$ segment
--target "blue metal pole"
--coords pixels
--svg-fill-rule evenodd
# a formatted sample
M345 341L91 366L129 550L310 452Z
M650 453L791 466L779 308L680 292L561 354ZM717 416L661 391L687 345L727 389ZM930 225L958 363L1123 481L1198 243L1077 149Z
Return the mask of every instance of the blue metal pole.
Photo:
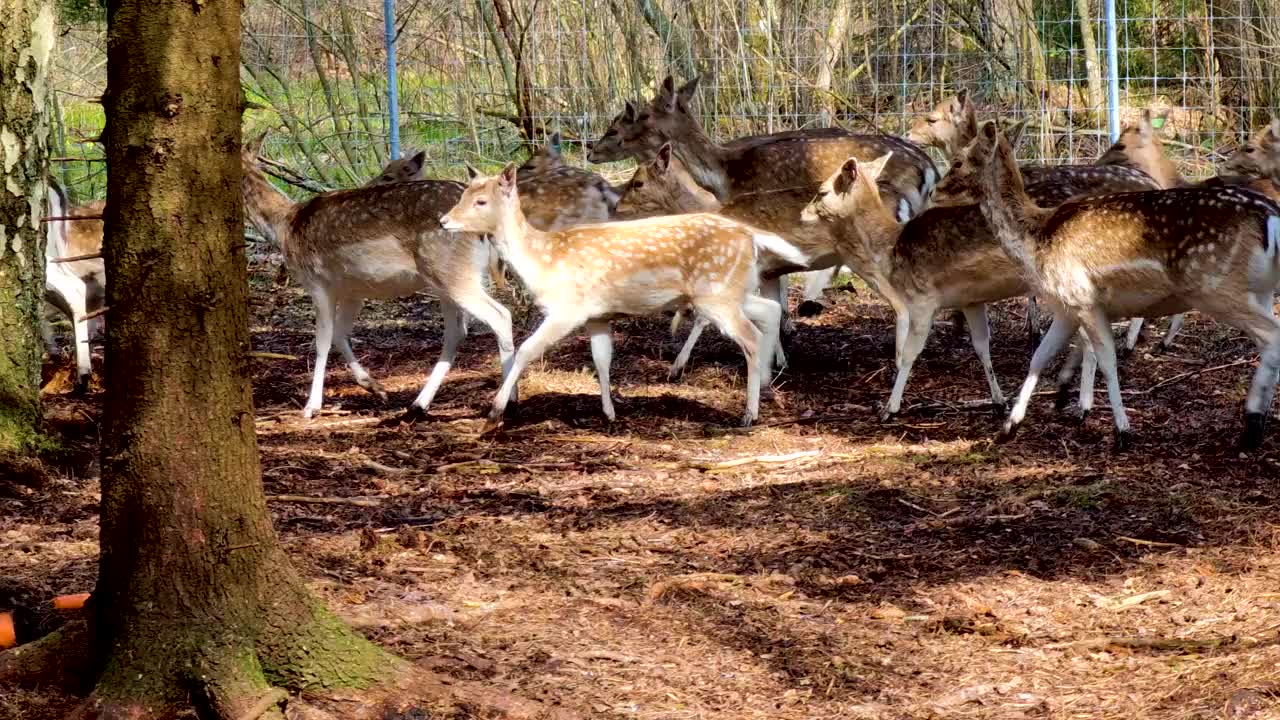
M389 130L389 150L391 159L398 159L400 155L400 138L396 49L395 44L395 31L394 0L383 0L384 22L384 38L387 60L387 79Z
M1106 16L1108 79L1108 125L1112 143L1117 141L1119 137L1121 128L1119 106L1119 79L1117 29L1115 0L1105 0Z

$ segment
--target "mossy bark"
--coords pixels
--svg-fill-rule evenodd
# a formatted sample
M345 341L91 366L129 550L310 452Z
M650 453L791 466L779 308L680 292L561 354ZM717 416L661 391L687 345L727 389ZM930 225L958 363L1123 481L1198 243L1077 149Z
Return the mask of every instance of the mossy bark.
M100 576L91 604L98 671L92 714L108 716L123 712L142 717L165 716L197 697L207 716L234 717L254 706L273 683L297 690L371 686L391 677L401 662L352 632L311 597L283 554L272 529L260 481L247 362L247 279L240 184L240 3L235 0L198 0L188 3L118 0L109 3L105 142L110 180L106 208L107 304L112 308L107 343L103 424Z
M42 220L45 207L49 92L47 74L54 38L54 9L50 0L0 0L0 119L0 463L6 454L24 454L36 450L40 440L41 408L38 394L43 346L39 330L39 315L44 305L44 230Z

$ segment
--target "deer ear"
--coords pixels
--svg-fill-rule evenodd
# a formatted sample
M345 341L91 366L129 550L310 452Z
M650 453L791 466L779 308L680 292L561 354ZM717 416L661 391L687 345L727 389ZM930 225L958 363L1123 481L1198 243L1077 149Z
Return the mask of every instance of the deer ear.
M678 106L678 96L674 84L674 80L672 76L668 75L663 80L659 91L654 101L654 107L661 112L674 112Z
M843 164L841 168L841 175L851 184L857 177L859 173L858 162L856 158L850 157Z
M638 113L636 107L629 99L625 104L623 112L621 116L625 122L634 122Z
M1009 128L1005 135L1011 147L1015 147L1021 140L1029 123L1029 118L1025 118Z
M700 76L695 76L678 90L677 95L678 102L681 106L688 107L697 89L700 80Z
M988 140L994 141L997 138L998 130L995 120L984 122L981 129L981 135Z
M1265 130L1267 140L1274 141L1280 140L1280 118L1273 118Z
M419 151L408 160L406 164L407 168L411 169L411 174L416 175L423 167L425 163L425 151Z
M663 144L656 155L653 164L655 171L660 174L664 174L669 170L672 157L672 148L670 142Z
M969 100L967 88L960 90L957 94L955 100L957 105L962 109L968 104Z
M547 147L548 155L554 158L559 158L561 155L561 145L562 141L561 134L557 131L550 136Z
M467 174L468 180L470 181L474 180L480 176L480 174L474 167L469 164L466 164L465 167Z
M892 151L884 153L884 155L868 163L860 163L862 173L873 183L877 181L883 172L889 161L891 160L893 154Z
M499 177L499 187L503 194L509 197L514 196L517 185L517 169L515 164L509 162L503 169Z

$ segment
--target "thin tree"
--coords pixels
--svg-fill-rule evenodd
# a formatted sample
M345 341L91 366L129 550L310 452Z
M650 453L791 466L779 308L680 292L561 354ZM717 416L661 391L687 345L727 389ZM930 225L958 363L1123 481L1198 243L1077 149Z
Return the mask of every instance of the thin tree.
M77 718L170 718L194 705L199 718L284 718L282 706L292 695L307 718L385 717L389 706L464 702L489 709L501 704L527 718L541 714L541 705L494 699L466 684L449 687L359 636L310 595L283 552L272 528L260 480L248 364L247 280L241 190L240 2L234 0L175 3L150 0L114 0L109 4L105 142L110 180L106 213L109 325L102 453L101 550L98 582L89 604L88 621L0 656L0 681L89 681L93 689Z
M0 0L0 127L0 468L10 459L33 451L40 442L41 409L38 389L41 369L42 349L38 320L44 306L43 222L45 207L49 88L47 72L55 39L55 12L49 0Z

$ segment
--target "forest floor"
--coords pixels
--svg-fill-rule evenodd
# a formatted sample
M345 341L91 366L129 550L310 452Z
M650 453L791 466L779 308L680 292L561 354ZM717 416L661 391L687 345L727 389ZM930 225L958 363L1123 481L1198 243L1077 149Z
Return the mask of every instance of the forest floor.
M787 368L753 432L735 429L743 407L744 363L733 345L709 330L683 382L665 380L676 346L662 318L617 323L614 371L619 420L603 423L585 335L570 336L527 373L518 414L496 440L476 437L498 379L494 338L477 322L427 419L413 426L382 426L413 400L438 353L441 322L433 301L423 298L368 306L357 326L356 352L392 395L386 406L354 385L336 353L330 361L325 414L310 422L301 418L313 352L310 303L296 286L273 286L274 266L257 263L254 278L254 349L296 357L253 361L263 479L276 525L291 556L332 608L380 644L439 671L574 709L586 717L655 720L781 718L1280 718L1280 424L1260 452L1242 456L1236 448L1243 399L1256 353L1243 335L1193 314L1172 353L1150 356L1150 338L1122 370L1138 442L1127 453L1113 453L1106 396L1084 426L1039 396L1018 439L993 446L1000 416L964 406L987 392L968 342L940 320L908 387L906 413L886 425L874 413L892 383L892 312L866 292L830 291L827 313L798 321ZM101 392L82 399L52 391L49 411L85 462L38 486L0 482L0 602L44 603L55 594L89 591L95 576L98 486L95 456ZM1007 393L1015 391L1029 360L1019 300L993 309L995 365ZM60 718L69 698L0 689L0 720ZM782 455L780 462L715 463ZM523 339L533 319L522 317L516 334Z

